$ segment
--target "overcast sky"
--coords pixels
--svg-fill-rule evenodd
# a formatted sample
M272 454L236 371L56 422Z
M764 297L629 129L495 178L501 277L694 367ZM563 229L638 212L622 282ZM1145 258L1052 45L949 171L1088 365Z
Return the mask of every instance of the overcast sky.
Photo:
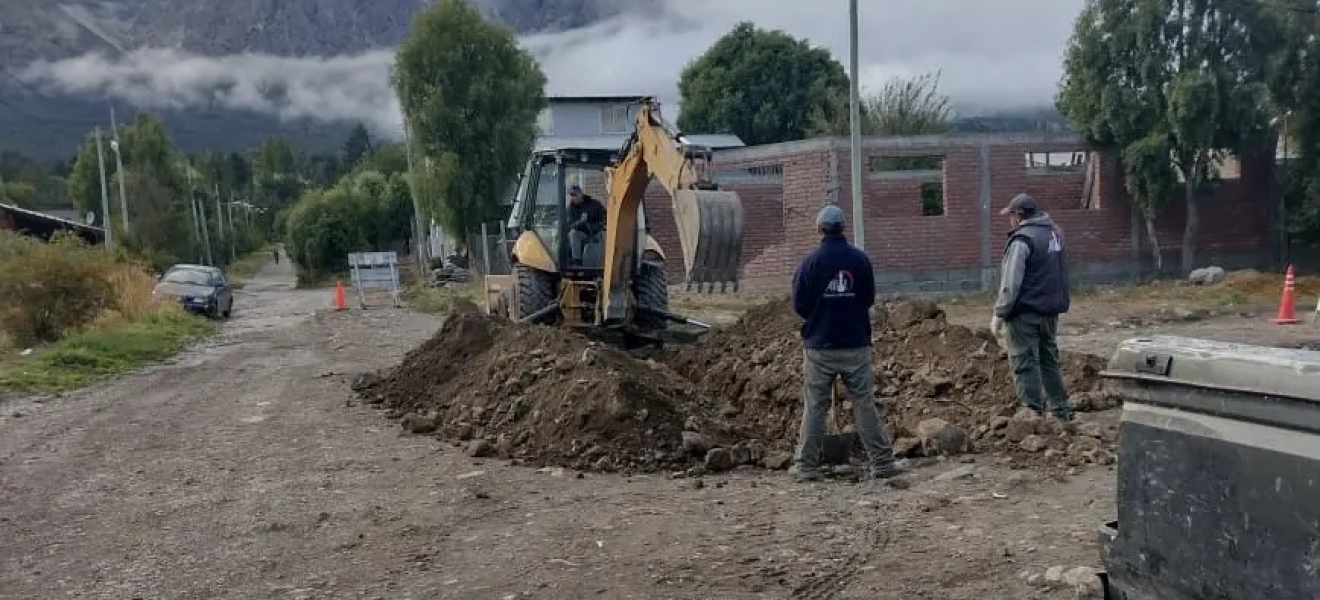
M1059 80L1062 51L1083 0L924 0L920 1L863 0L860 21L861 82L864 88L875 88L889 78L942 70L942 89L957 105L996 109L1050 103ZM147 49L116 60L93 55L34 67L27 72L36 83L65 92L104 93L148 107L218 104L287 116L365 122L380 134L398 130L398 108L388 84L389 50L355 56L295 59L251 55L209 58L186 56L171 50ZM847 65L848 19L846 0L667 0L664 14L628 15L581 30L523 38L524 45L537 55L549 79L548 92L557 95L625 94L659 96L672 104L677 99L676 84L681 68L742 19L764 28L781 29L825 47ZM276 101L263 94L273 82L285 85L288 93Z

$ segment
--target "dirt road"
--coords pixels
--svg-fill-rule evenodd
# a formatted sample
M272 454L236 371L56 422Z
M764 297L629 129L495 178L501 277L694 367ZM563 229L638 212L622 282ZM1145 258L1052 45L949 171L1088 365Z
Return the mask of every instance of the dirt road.
M168 364L48 402L19 401L0 409L0 598L190 599L195 598L869 598L873 599L1074 598L1074 592L1030 582L1051 567L1098 566L1093 533L1112 513L1112 473L1098 466L1072 474L1011 470L986 456L973 463L937 463L920 467L910 489L847 483L793 484L781 473L744 471L696 480L541 471L474 459L429 437L405 436L375 409L357 405L346 383L356 372L392 364L439 325L433 318L392 309L330 313L328 292L293 290L293 273L283 264L268 266L246 286L222 335Z

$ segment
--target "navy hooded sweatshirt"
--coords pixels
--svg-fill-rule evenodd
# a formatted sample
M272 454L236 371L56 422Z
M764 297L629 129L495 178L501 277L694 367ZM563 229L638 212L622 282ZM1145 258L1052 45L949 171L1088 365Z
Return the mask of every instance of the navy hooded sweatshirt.
M869 347L871 343L871 330L869 310L875 303L875 285L872 264L865 252L850 244L844 235L825 235L819 247L804 258L794 275L792 296L795 312L804 319L801 331L804 347L811 349L853 349Z

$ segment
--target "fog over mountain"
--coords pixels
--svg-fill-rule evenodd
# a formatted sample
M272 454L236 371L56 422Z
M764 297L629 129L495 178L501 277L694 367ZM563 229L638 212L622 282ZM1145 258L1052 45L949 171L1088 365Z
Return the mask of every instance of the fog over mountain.
M399 110L388 81L392 52L421 0L318 0L315 11L296 12L290 3L262 0L198 1L189 8L156 0L120 0L116 3L46 5L28 0L0 9L0 52L15 44L12 35L57 31L68 40L62 44L33 43L3 55L7 77L0 77L0 146L13 147L15 138L51 138L50 144L75 144L85 130L108 119L108 102L115 102L125 114L142 109L162 112L185 145L243 146L274 132L317 145L328 144L353 122L363 121L380 136L399 136ZM842 0L810 3L797 0L475 0L491 18L514 27L546 71L551 95L654 94L668 102L670 116L678 110L676 84L680 70L740 20L750 20L765 28L783 29L829 49L846 65L848 44L847 3ZM1012 3L987 3L970 0L931 0L921 3L862 2L860 22L861 82L872 89L892 77L941 70L943 88L963 114L1049 105L1058 83L1062 51L1082 0L1018 0ZM5 17L22 6L44 6L46 20L17 32ZM104 12L108 4L122 10Z

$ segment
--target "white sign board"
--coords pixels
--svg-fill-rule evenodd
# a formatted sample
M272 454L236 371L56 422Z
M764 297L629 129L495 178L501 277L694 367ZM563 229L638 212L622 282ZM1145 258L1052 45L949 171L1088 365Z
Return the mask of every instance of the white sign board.
M398 257L396 252L363 252L349 254L348 261L351 269L352 283L361 308L366 309L365 291L390 291L393 307L401 307L398 265Z

